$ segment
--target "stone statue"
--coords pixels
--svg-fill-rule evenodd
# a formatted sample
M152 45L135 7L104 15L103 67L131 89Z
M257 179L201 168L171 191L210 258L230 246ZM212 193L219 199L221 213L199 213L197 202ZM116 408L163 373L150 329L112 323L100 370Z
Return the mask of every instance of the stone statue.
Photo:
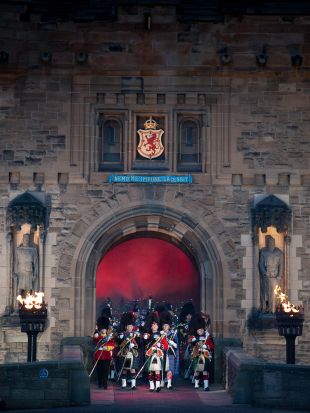
M16 249L14 267L14 273L16 288L16 295L21 294L26 291L39 291L39 273L38 256L38 252L36 247L30 244L30 234L24 234L22 244Z
M259 255L259 262L260 284L260 302L261 310L265 312L275 312L276 306L276 296L274 292L276 285L280 285L283 274L283 261L284 254L279 248L275 247L275 240L272 236L268 235L265 238L265 247L260 250Z

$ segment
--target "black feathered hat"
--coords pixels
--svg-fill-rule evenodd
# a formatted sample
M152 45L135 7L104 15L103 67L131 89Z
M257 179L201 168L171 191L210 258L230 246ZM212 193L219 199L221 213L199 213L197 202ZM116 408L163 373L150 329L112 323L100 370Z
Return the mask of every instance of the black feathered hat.
M166 303L165 306L166 310L169 311L173 311L173 307L171 303Z
M184 322L186 318L187 315L190 314L193 316L195 313L195 309L193 304L191 301L186 303L182 306L179 317L179 322Z
M112 318L112 314L111 307L108 305L104 307L103 308L101 312L101 316L105 316L109 318Z
M135 325L135 318L132 312L127 312L122 314L120 322L120 326L121 330L125 330L128 325Z
M191 329L194 334L199 329L205 329L206 327L206 321L204 317L202 317L200 313L193 315L191 322L190 323L190 331Z
M155 312L151 312L147 315L145 325L145 330L147 331L151 331L151 326L153 323L157 323L159 327L160 323L160 320L159 315L157 311L153 311Z
M137 300L134 304L132 311L135 312L141 311L140 310L140 308L138 303Z
M162 312L166 311L166 309L165 304L157 304L155 308L155 311L158 312L159 316Z
M170 324L168 325L172 326L172 316L170 312L169 311L165 311L160 314L160 323L161 327L165 324Z
M108 317L104 316L100 316L97 320L97 326L99 330L104 329L108 329L110 325L110 321Z

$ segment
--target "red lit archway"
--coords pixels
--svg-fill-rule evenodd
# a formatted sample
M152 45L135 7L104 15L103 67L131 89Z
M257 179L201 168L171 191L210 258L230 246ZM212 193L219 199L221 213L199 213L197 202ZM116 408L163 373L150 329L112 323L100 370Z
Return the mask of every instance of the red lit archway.
M141 300L151 295L157 302L166 301L172 303L177 303L191 299L199 306L200 296L199 292L200 288L199 273L194 263L185 252L170 242L157 238L139 237L122 242L109 250L102 259L97 269L96 276L96 290L97 306L109 296L112 300L113 306L118 307L121 301Z

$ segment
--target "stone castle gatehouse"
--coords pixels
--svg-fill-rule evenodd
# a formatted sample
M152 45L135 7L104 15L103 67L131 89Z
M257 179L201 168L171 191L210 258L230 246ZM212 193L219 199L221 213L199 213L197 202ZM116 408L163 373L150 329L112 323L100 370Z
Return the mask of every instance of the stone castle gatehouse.
M91 0L87 7L77 6L74 11L53 9L52 2L44 1L45 11L37 1L30 3L5 1L1 3L0 103L0 362L22 361L26 358L27 338L20 330L16 309L16 257L24 234L29 232L32 247L37 249L40 288L44 291L48 305L48 327L39 337L38 358L42 360L57 357L61 341L64 337L92 335L96 319L96 273L99 262L114 245L133 237L149 236L166 240L184 251L195 262L200 276L200 309L211 316L213 334L219 342L242 343L247 352L267 360L285 361L285 342L274 329L257 329L252 315L260 311L260 276L258 263L267 235L272 236L283 255L282 289L293 303L305 307L304 334L297 340L296 357L297 363L309 363L309 265L310 231L309 222L310 178L309 100L310 56L307 44L310 34L310 11L306 7L293 16L283 7L250 13L246 7L236 10L202 7L203 2L193 1L189 9L186 1L148 2L110 1L98 9ZM164 132L161 137L164 151L156 157L144 157L138 150L140 131L151 117Z

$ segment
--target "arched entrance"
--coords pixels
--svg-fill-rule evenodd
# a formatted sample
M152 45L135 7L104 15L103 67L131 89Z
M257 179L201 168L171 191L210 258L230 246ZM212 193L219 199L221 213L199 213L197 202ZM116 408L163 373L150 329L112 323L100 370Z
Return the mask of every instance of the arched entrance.
M104 220L99 218L90 226L77 246L76 253L73 258L73 265L71 269L72 276L75 280L75 317L74 334L78 336L84 336L92 334L96 319L96 273L98 265L102 258L110 249L114 245L131 236L140 236L144 234L156 233L158 237L167 237L173 243L187 250L196 262L200 278L200 310L210 314L213 326L213 332L218 336L222 336L223 332L223 273L222 262L214 241L205 227L183 211L157 204L140 205L124 208L105 216Z
M96 274L96 286L97 316L109 297L111 301L114 313L118 314L131 309L133 302L138 301L141 308L145 306L149 296L152 296L152 302L154 306L161 303L170 303L177 312L184 302L192 300L196 307L200 309L200 275L194 259L183 249L154 232L123 240L108 251L99 263Z

